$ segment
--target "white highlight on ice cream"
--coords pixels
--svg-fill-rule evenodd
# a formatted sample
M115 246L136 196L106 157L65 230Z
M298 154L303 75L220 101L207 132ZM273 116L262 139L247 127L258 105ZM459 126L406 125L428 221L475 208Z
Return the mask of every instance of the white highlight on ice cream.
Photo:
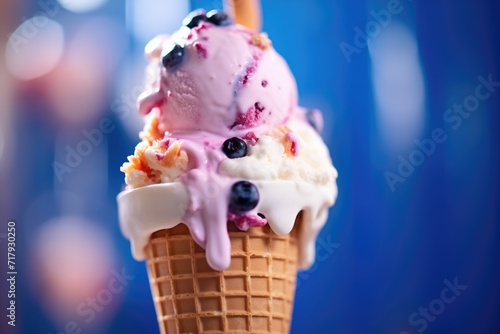
M326 222L328 209L335 201L337 194L337 188L319 187L313 184L303 182L281 181L254 181L260 192L260 201L255 211L264 214L272 230L279 235L284 235L290 233L294 226L297 215L303 210L302 219L299 223L299 266L306 269L314 262L315 252L315 243L317 235ZM135 259L140 260L145 259L145 248L149 241L151 234L159 230L172 228L181 223L184 215L189 206L190 201L188 192L182 183L176 182L167 184L160 184L124 191L118 197L120 226L123 233L131 241L132 253Z

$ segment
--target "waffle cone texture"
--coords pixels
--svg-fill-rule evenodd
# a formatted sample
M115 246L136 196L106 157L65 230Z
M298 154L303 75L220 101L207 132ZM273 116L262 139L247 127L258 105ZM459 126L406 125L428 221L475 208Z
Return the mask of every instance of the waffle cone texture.
M298 254L297 235L295 231L285 236L278 236L268 226L251 228L247 231L239 231L230 221L228 227L232 250L230 267L223 271L215 271L207 264L205 251L194 242L187 227L182 223L171 229L161 230L153 234L147 247L147 266L152 293L161 333L289 333L295 290Z

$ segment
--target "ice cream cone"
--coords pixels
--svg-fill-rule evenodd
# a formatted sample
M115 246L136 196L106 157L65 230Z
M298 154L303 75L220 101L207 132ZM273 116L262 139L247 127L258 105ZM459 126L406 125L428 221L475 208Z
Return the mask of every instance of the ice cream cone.
M278 54L265 34L260 33L260 2L256 0L227 0L228 12L198 10L189 14L178 31L171 35L158 37L147 48L153 75L138 100L140 113L145 116L146 125L134 153L122 167L128 188L118 196L120 224L123 233L130 241L134 258L147 261L152 293L162 333L289 333L297 269L310 267L314 261L316 236L326 222L328 208L335 202L337 173L332 164L327 147L320 136L322 120L320 112L299 107L296 82L285 60Z
M204 250L194 242L188 229L184 224L179 224L175 228L158 231L153 234L146 249L148 273L161 333L289 333L295 290L298 255L297 234L295 230L285 236L278 236L268 226L251 228L247 231L239 231L231 221L228 227L232 250L230 267L223 271L214 271L207 263Z

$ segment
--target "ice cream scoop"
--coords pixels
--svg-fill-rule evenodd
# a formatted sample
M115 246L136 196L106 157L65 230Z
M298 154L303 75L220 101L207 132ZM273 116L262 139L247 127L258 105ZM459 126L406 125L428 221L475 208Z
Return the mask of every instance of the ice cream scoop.
M171 36L158 36L147 48L152 61L150 69L154 78L147 89L140 97L139 110L144 116L155 109L159 117L161 130L176 133L183 131L197 132L204 131L223 136L243 134L250 129L257 133L267 132L272 128L283 124L293 115L297 102L297 92L296 83L287 64L279 54L273 49L269 40L265 34L256 34L239 25L232 24L229 18L214 23L210 20L215 14L201 12L186 21L184 26Z

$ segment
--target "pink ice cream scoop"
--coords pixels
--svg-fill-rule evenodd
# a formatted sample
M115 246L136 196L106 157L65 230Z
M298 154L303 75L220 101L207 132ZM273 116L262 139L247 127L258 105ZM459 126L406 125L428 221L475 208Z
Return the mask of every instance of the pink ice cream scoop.
M161 129L171 133L189 131L204 131L222 136L237 135L251 130L258 134L285 123L297 107L297 89L295 80L283 58L274 50L265 34L255 34L240 25L229 24L219 19L200 21L194 27L184 26L171 36L159 36L147 47L147 51L155 63L150 74L156 78L139 98L139 111L144 115L153 111L158 113Z

